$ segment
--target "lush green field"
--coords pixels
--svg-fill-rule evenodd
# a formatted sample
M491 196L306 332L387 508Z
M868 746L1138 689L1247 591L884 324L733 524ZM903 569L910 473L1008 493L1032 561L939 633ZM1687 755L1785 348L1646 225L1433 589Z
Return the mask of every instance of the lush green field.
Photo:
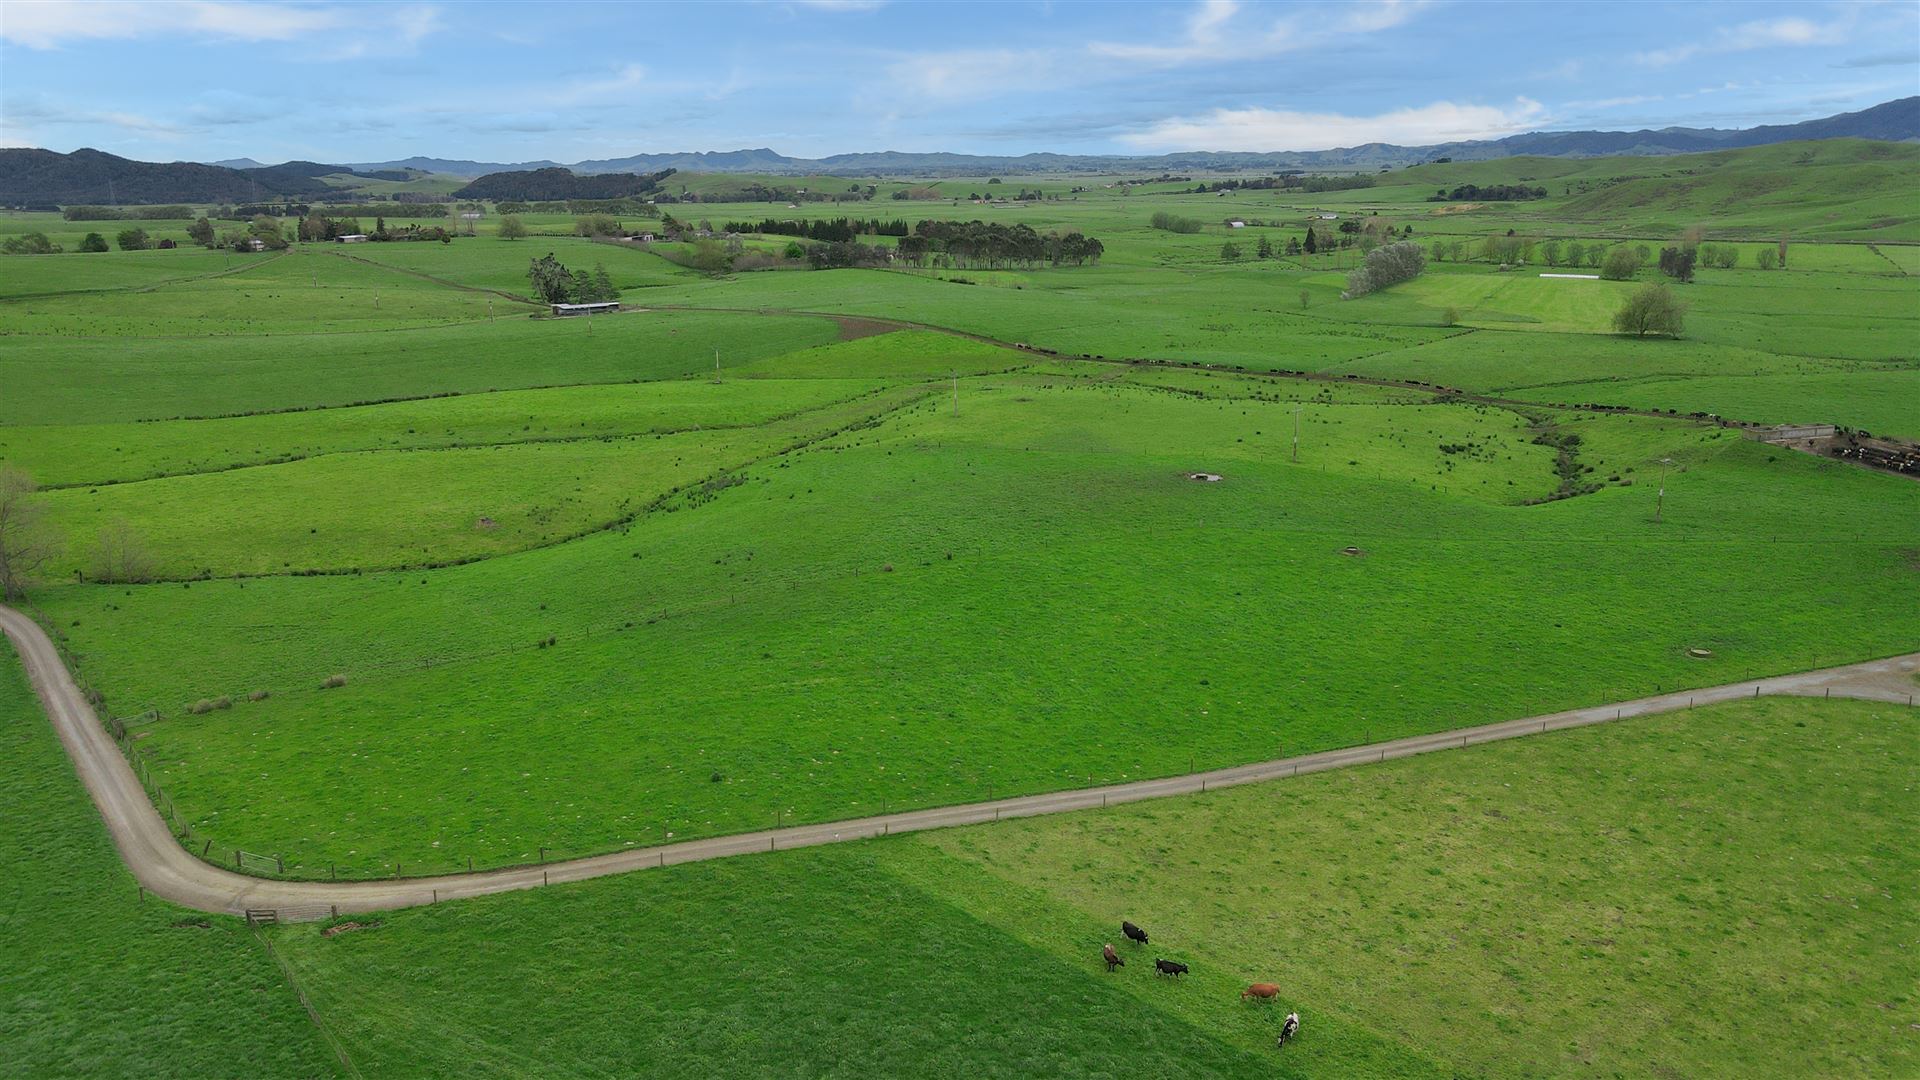
M1605 416L1565 422L1599 492L1537 506L1554 489L1553 454L1513 412L1474 406L1313 403L1302 407L1302 462L1290 462L1292 405L1040 376L964 380L958 417L944 392L863 428L734 472L732 487L694 489L613 532L434 573L45 590L41 600L119 714L160 710L142 745L196 834L357 875L532 858L540 847L568 853L800 820L1182 771L1635 695L1908 647L1920 629L1910 554L1920 500L1912 483L1766 448L1688 423ZM1652 460L1675 456L1665 524L1652 523ZM273 698L198 717L183 711L195 700L261 690ZM471 550L411 533L396 519L367 542L412 535L429 555ZM260 550L338 543L338 528L308 543L295 526ZM1219 485L1185 479L1193 468L1225 474ZM1684 655L1701 644L1720 656L1706 665ZM468 516L451 533L475 545ZM206 476L209 484L273 469ZM348 687L316 689L336 672Z
M334 1075L335 1061L261 942L236 919L203 916L138 894L43 713L9 644L0 638L0 821L0 851L8 868L0 921L0 1072L19 1077L116 1076L199 1078L313 1077Z
M1920 484L1752 442L1705 416L1920 434L1920 290L1912 148L1840 141L1693 157L1430 165L1329 194L1048 179L1045 202L963 202L985 179L941 181L939 200L784 204L704 202L663 207L685 221L824 216L981 219L1099 236L1099 266L695 273L640 245L575 238L569 216L532 214L529 239L320 246L242 257L188 250L0 257L0 464L32 472L55 539L31 599L177 807L187 842L283 854L289 876L438 873L898 809L1164 775L1895 653L1920 643ZM1124 811L672 871L388 917L383 927L327 938L296 928L276 936L365 1075L702 1072L817 1074L1494 1076L1909 1073L1912 967L1896 936L1911 921L1910 712L1765 702ZM322 1074L332 1067L262 951L233 926L172 930L177 913L130 898L54 926L61 902L23 893L13 920L35 978L4 983L0 1035L72 1073ZM1665 244L1696 225L1742 258L1672 289L1690 306L1679 340L1617 336L1611 316L1637 283L1540 277L1565 268L1453 260L1361 300L1340 299L1357 252L1234 260L1220 249L1379 215L1420 242L1520 238ZM548 252L577 269L604 263L628 310L614 317L551 319L529 299L528 261ZM1184 984L1094 970L1097 947L1121 916L1145 922L1197 972ZM1252 978L1275 978L1308 1018L1308 1038L1276 1059L1270 1015L1233 997ZM87 837L62 773L34 757L0 785ZM1429 204L1436 186L1525 182L1550 188L1537 202ZM155 582L98 584L100 535L132 538ZM117 985L132 969L188 987L189 1006ZM114 993L139 999L126 1025L76 1034ZM46 215L0 215L0 232L100 227ZM244 1026L273 1050L200 1064ZM738 197L741 180L679 176L690 197ZM1759 270L1756 254L1786 235L1791 269ZM1202 219L1197 234L1152 229L1160 210ZM62 965L80 973L58 997L32 995Z
M379 927L324 938L314 927L285 927L273 936L361 1070L511 1076L582 1072L760 1075L1529 1076L1649 1075L1896 1076L1920 1069L1911 1034L1920 968L1905 939L1920 913L1912 837L1920 826L1908 789L1920 761L1920 715L1909 709L1849 702L1765 699L1123 808L709 863L381 916ZM1303 1015L1301 1039L1277 1053L1271 1034L1289 1008ZM1273 1007L1241 1003L1237 991L1253 980L1280 984ZM1178 982L1153 977L1152 956L1184 959L1194 973ZM1151 948L1130 947L1116 932L1123 917L1149 928ZM1110 977L1098 959L1102 942L1115 941L1131 962Z

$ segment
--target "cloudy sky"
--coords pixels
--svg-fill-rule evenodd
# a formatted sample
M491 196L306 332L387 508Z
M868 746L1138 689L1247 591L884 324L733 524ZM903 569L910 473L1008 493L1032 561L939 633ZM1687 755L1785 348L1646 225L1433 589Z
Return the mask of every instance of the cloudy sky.
M1735 126L1798 121L1920 93L1920 3L1510 3L1404 0L1272 4L1230 0L1117 3L932 3L830 0L687 4L60 2L0 0L0 145L102 149L140 159L377 161L419 155L499 161L612 157L641 152L768 147L799 157L858 151L1152 153L1188 149L1259 150L1316 149L1374 141L1428 143L1546 129Z

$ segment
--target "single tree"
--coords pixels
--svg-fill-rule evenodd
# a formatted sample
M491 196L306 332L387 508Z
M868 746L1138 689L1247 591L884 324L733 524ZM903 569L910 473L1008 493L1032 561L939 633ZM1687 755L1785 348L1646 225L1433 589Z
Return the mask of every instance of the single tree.
M550 304L569 302L571 286L571 278L566 268L550 253L542 258L530 261L528 276L536 296L542 301Z
M1225 261L1235 261L1241 258L1242 253L1240 247L1232 241L1227 241L1222 246L1220 253L1221 259Z
M1774 249L1762 248L1756 252L1756 263L1761 270L1771 270L1775 268L1777 263L1777 256Z
M1306 288L1301 288L1298 294L1299 306L1304 310L1308 308L1310 304L1311 296L1310 290Z
M36 486L29 474L18 468L0 465L0 599L17 600L24 596L26 587L40 567L52 556L57 546L56 537L44 519L42 506L34 497Z
M691 262L694 268L709 274L722 274L730 268L731 262L723 244L710 238L699 238L694 241Z
M1678 338L1683 330L1686 305L1674 297L1665 284L1655 282L1641 287L1633 292L1612 320L1616 331L1642 336L1652 333Z
M124 251L143 250L151 248L151 241L147 233L144 229L136 227L120 231L115 238L120 249Z
M1311 226L1307 230L1303 247L1305 254L1311 255L1316 254L1318 250L1314 231Z
M520 240L528 235L528 230L519 216L508 215L502 218L497 228L497 234L500 238L508 240Z
M215 230L208 217L202 215L187 227L187 233L190 240L196 244L205 247L212 247L215 242Z
M116 519L96 534L91 555L93 581L107 583L143 583L152 579L153 563L144 541L125 519Z
M81 252L106 252L110 249L105 238L99 232L88 232L77 249Z
M1659 261L1659 268L1661 273L1682 282L1689 282L1693 280L1698 249L1689 247L1669 247L1662 250Z
M618 299L619 293L603 264L596 264L592 275L593 299L598 302L610 302Z
M1631 280L1635 275L1639 267L1639 259L1631 249L1622 246L1613 248L1607 252L1601 267L1600 275L1603 279L1619 281Z
M1267 236L1263 235L1258 238L1255 249L1256 257L1260 259L1271 259L1274 255L1273 245Z

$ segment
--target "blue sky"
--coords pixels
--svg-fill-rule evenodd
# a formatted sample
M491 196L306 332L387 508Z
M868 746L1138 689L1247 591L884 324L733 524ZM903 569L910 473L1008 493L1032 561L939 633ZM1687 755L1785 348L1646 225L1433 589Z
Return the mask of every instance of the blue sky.
M1545 129L1747 125L1800 121L1920 92L1920 3L1488 3L1405 0L1280 4L1211 0L1158 3L926 3L832 0L688 4L344 3L52 3L0 2L0 144L69 150L86 145L140 159L372 161L419 155L499 161L614 157L643 152L769 147L798 157L867 150L1108 153L1315 149L1374 141L1427 143Z

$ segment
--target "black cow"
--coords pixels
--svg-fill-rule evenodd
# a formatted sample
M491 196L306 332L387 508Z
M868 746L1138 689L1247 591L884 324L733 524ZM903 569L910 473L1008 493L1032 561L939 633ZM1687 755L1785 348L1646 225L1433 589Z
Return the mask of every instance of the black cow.
M1278 1037L1277 1044L1278 1048L1284 1048L1287 1042L1297 1034L1300 1025L1300 1021L1297 1012L1290 1012L1284 1021Z
M1149 944L1149 940L1146 932L1131 922L1123 920L1122 927L1123 936L1141 945Z
M1188 964L1156 958L1156 974L1176 976L1188 973Z

